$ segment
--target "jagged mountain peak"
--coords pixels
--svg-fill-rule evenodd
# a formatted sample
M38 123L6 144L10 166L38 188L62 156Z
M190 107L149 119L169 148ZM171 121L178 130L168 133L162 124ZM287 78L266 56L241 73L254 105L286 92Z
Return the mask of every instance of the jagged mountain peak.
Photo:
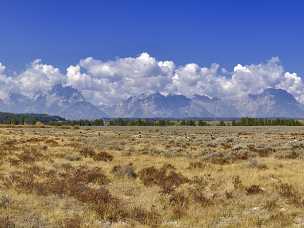
M261 93L252 95L252 94L249 95L249 99L256 100L267 99L271 100L281 106L291 104L298 104L298 102L293 95L289 93L285 90L282 89L268 88Z
M263 91L261 95L264 96L271 96L277 100L279 102L290 102L297 103L297 102L293 95L289 93L285 90L281 89L268 88Z
M293 95L289 93L285 90L282 89L268 88L262 92L258 94L250 94L248 98L255 99L262 97L270 97L270 96L281 102L284 101L292 101L297 102Z
M252 94L248 96L248 99L245 99L240 102L238 109L242 111L242 116L247 115L245 116L260 117L269 117L300 118L304 117L304 112L303 105L298 102L293 95L282 89L268 88L263 91L263 92L253 95Z
M193 97L194 100L197 100L203 102L207 102L211 103L217 101L221 100L220 99L216 97L210 97L206 95L201 95L195 94Z
M58 115L70 119L96 119L108 116L109 117L151 118L203 118L224 117L222 118L249 116L254 117L284 117L288 118L300 117L304 118L304 108L291 94L284 90L273 88L266 88L263 92L256 94L252 94L234 99L220 98L214 98L204 95L195 95L191 98L183 95L173 94L164 95L160 93L141 94L130 97L123 101L109 106L103 106L97 107L84 98L80 91L72 87L57 84L50 91L38 94L34 98L21 94L15 93L11 93L8 100L0 104L1 111L16 112L47 113L53 115Z
M59 115L72 120L87 119L91 120L103 118L108 116L107 115L94 105L88 102L82 101L74 103L73 104L67 107L60 112Z
M163 95L160 93L153 93L153 94L146 95L148 94L143 94L139 96L133 97L131 99L132 101L141 102L148 102L151 104L158 106L165 106L168 108L173 108L187 106L191 101L191 99L186 97L186 96L181 95L177 95L173 94Z
M53 87L51 91L51 94L59 97L67 99L71 99L79 101L83 101L85 100L81 93L81 92L74 88L70 86L64 86L61 84L57 84L54 86Z
M65 86L60 84L56 84L50 91L46 91L39 93L32 97L17 93L11 93L7 102L6 103L2 102L0 108L1 106L1 111L19 113L44 113L54 115L59 115L68 119L97 119L102 118L106 116L106 114L100 110L100 109L89 102L84 98L80 91L76 89L69 86Z
M192 106L192 100L186 96L180 95L171 94L167 95L163 95L160 93L155 93L153 94L143 94L136 96L131 97L117 105L116 108L112 109L110 116L121 117L131 117L152 118L156 117L161 118L186 118L204 116L208 117L212 116L206 109L202 107L194 111L195 107Z

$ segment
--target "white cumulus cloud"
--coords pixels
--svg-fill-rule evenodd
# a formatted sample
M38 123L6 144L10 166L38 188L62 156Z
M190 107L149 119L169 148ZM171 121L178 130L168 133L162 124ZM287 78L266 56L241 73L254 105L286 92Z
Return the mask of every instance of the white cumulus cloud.
M302 78L296 73L286 72L280 62L279 58L275 57L263 63L247 65L236 64L231 72L227 71L215 63L208 67L203 66L193 63L182 65L177 65L172 61L160 61L144 52L135 57L118 58L113 60L103 60L95 59L91 57L80 60L78 64L69 66L65 72L61 71L56 67L51 65L45 64L40 60L36 60L22 72L16 75L7 75L5 66L0 63L0 99L4 99L11 92L17 92L31 97L37 94L47 92L55 85L59 83L70 86L79 90L85 97L89 101L97 105L106 104L114 104L131 96L135 96L143 93L148 94L159 92L165 94L181 94L190 97L196 94L214 97L232 97L245 96L249 94L257 94L270 87L283 89L294 95L297 100L304 103L304 83Z
M16 90L18 90L25 95L30 96L34 96L38 93L44 93L52 89L53 86L59 83L63 83L65 80L65 76L61 73L59 69L51 65L43 64L39 59L32 62L31 66L30 66L24 71L14 78L14 81L16 85Z

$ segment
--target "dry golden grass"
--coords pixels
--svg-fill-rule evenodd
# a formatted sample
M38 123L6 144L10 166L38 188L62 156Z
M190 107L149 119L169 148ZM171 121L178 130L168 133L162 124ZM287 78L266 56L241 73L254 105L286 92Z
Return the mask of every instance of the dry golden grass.
M304 127L143 127L96 127L86 128L35 126L18 127L0 126L0 227L152 227L304 227L304 159Z

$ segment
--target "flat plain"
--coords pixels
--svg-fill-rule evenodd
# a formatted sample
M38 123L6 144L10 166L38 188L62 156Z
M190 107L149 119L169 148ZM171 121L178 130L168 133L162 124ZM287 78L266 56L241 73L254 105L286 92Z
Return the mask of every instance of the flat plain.
M143 227L304 227L304 222L304 127L87 127L1 126L0 131L0 227Z

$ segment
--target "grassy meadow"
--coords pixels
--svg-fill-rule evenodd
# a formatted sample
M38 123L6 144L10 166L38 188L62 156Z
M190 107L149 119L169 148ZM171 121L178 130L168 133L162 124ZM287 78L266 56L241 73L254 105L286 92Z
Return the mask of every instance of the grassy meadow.
M180 126L166 127L82 127L12 126L2 125L0 129L0 227L65 227L69 228L86 227L242 227L304 227L304 127L284 127L274 126L252 127L228 126L184 127Z

